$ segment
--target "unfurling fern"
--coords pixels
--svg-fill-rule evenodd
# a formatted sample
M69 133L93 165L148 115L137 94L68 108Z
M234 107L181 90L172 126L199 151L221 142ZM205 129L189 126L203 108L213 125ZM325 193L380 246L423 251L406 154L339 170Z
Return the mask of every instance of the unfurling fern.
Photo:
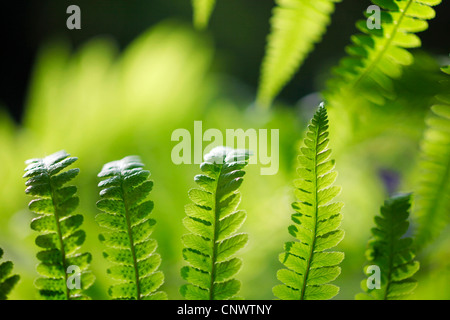
M262 63L260 81L257 100L258 105L265 107L269 107L275 97L292 77L306 58L309 53L313 48L314 44L320 41L330 21L330 16L334 12L335 2L339 2L339 0L277 0L271 20L271 32L269 36L265 56Z
M362 281L361 286L366 293L361 293L356 296L357 299L365 299L390 300L399 299L411 293L417 285L417 282L410 278L419 270L419 262L413 260L415 256L412 249L412 238L404 237L409 225L408 221L410 205L411 195L400 195L387 200L381 208L381 215L375 217L376 227L372 229L373 239L369 241L369 248L366 253L368 264L365 271L373 272L372 279L367 279ZM378 275L380 282L376 279Z
M240 199L240 194L238 190L243 181L243 177L245 173L242 169L247 165L249 155L247 151L218 147L205 156L205 160L200 167L203 173L195 176L195 180L201 189L193 189L189 190L189 196L193 203L186 206L187 217L183 221L186 228L193 233L182 236L185 247L183 257L191 265L181 268L182 277L190 283L182 286L180 292L186 299L195 300L216 300L235 299L240 289L240 281L231 278L241 269L242 261L238 258L232 256L248 242L248 234L236 233L246 218L246 212L237 209Z
M207 27L210 17L215 5L215 0L192 0L192 4L194 13L193 16L194 22L194 26L198 29L203 29Z
M416 213L418 217L418 229L416 235L416 243L418 247L422 247L438 236L450 221L450 93L450 79L444 82L446 93L438 96L439 103L432 107L433 114L427 119L428 128L425 133L422 143L421 180L416 198ZM446 73L450 75L450 67L441 69Z
M46 299L67 300L88 298L83 292L93 284L95 278L88 269L92 258L90 253L79 253L79 249L85 240L86 234L80 227L83 222L83 215L73 213L78 206L79 200L75 194L78 189L74 186L66 186L64 185L78 175L79 169L70 169L61 173L59 173L78 159L70 156L63 150L41 159L33 159L26 161L28 165L25 170L24 178L28 178L25 193L36 197L29 204L29 209L40 216L32 220L31 225L32 229L41 233L36 239L36 245L44 249L37 254L37 258L41 261L36 268L42 277L36 278L35 285L39 290L40 296Z
M341 271L339 265L344 257L344 253L329 250L337 245L344 237L344 231L339 229L342 218L340 211L343 206L341 202L330 202L340 193L340 187L332 186L337 176L337 172L333 171L335 160L329 160L332 151L328 147L328 121L326 109L321 105L308 127L307 136L304 140L305 147L301 148L299 159L301 166L298 170L300 178L295 182L297 202L292 205L296 212L291 216L295 224L289 227L289 231L298 241L289 242L285 243L285 252L280 255L280 261L289 269L280 269L277 274L278 279L284 283L273 288L273 293L279 298L285 300L317 300L330 299L338 293L339 287L328 283L337 278Z
M100 240L107 248L104 252L104 257L115 265L107 269L108 276L120 282L111 286L108 294L115 299L160 300L167 299L166 293L158 290L165 280L162 272L158 271L161 261L160 255L155 252L158 243L150 237L157 222L149 217L153 209L153 202L146 199L153 187L153 182L148 179L150 172L144 169L139 156L130 156L117 161L110 162L104 165L98 176L104 179L99 183L101 200L97 201L97 207L104 212L96 215L96 220L100 226L110 230L98 236Z
M340 65L333 71L338 75L337 79L332 79L328 84L329 91L324 93L327 99L332 102L335 93L345 101L352 101L352 96L362 95L367 99L377 104L383 104L386 98L394 98L392 78L398 78L402 72L402 66L411 65L414 57L404 48L415 48L421 46L420 38L414 34L428 29L427 20L435 17L435 12L432 6L439 4L442 0L372 0L373 4L382 7L380 30L371 25L375 20L361 20L357 22L358 29L364 33L352 37L353 44L346 48L349 56L341 60Z
M11 261L7 261L0 264L0 300L6 300L8 295L12 290L17 283L19 281L20 277L19 275L11 275L12 270L14 265ZM0 258L1 260L4 252L0 247Z

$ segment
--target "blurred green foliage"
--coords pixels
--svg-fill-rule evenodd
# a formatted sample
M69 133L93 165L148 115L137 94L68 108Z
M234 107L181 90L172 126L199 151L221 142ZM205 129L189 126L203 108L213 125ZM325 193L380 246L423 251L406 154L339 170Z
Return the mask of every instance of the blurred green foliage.
M193 31L192 27L165 21L142 34L121 53L112 40L101 38L93 39L73 53L65 42L50 43L43 47L37 60L27 100L23 124L15 125L6 112L0 112L0 242L7 258L15 262L15 273L21 274L21 281L10 295L10 299L35 299L36 257L35 233L30 229L30 221L34 216L27 208L28 198L24 193L23 167L26 159L45 156L62 149L79 158L77 164L81 171L74 183L78 186L80 201L79 212L85 216L84 229L88 235L82 250L93 253L92 270L97 279L87 294L96 299L107 299L107 289L112 282L104 271L106 262L101 254L102 248L97 237L100 231L94 219L99 210L94 206L98 199L97 174L104 163L131 155L139 155L153 175L154 187L150 198L155 204L153 218L158 221L153 236L158 241L166 283L160 288L168 293L169 299L180 299L179 287L184 283L179 273L183 264L181 236L187 232L182 223L185 205L189 202L187 191L194 186L193 176L198 172L198 165L174 165L171 159L171 150L177 142L171 142L171 133L178 128L186 128L192 132L194 120L203 120L203 129L252 128L280 128L280 171L274 176L261 176L258 165L249 165L241 191L243 200L240 206L249 215L241 230L249 234L249 243L239 254L245 263L237 278L242 281L241 295L247 299L273 299L272 287L277 284L276 271L282 266L277 259L284 243L290 239L287 229L292 211L290 204L294 198L292 181L295 177L296 156L306 125L317 104L302 100L296 108L279 104L269 111L256 110L247 97L252 95L235 80L213 73L210 68L215 56L213 45L206 37ZM435 59L424 53L415 52L415 62L395 83L400 98L381 107L373 108L356 96L352 108L336 108L329 110L330 128L330 143L339 173L337 184L344 190L337 200L345 202L343 226L346 236L337 248L345 253L341 275L335 283L342 288L336 299L351 299L360 291L359 284L363 277L364 253L374 217L383 201L393 191L411 191L419 178L415 168L426 115L435 95L440 91L435 82L443 77ZM412 299L450 299L450 268L448 232L443 232L441 237L418 257L422 267L417 276L419 284Z

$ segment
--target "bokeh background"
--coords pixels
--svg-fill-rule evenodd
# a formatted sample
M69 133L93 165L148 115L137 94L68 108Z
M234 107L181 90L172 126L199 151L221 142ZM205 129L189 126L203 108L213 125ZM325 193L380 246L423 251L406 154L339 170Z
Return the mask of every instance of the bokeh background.
M191 24L192 10L189 0L87 0L83 1L31 0L27 2L3 4L0 13L1 28L0 77L0 245L5 251L5 256L15 262L15 272L21 274L21 281L11 295L11 299L33 299L37 296L34 287L37 248L34 243L35 233L28 227L33 216L26 207L30 199L24 194L23 163L27 158L42 157L62 149L79 158L75 165L82 170L75 182L79 190L80 204L78 211L85 216L84 228L88 236L83 250L93 253L92 269L98 279L89 292L94 299L107 299L107 288L113 282L106 275L107 262L101 257L102 246L96 237L100 231L94 220L98 193L96 176L104 163L132 154L139 155L151 172L155 185L151 198L155 203L154 217L158 222L154 236L158 241L166 280L163 288L171 299L180 299L179 288L183 282L179 271L183 264L180 237L187 232L182 225L185 204L190 203L186 193L194 185L193 176L200 171L197 165L173 165L170 156L174 144L170 138L174 129L183 128L193 131L193 120L202 120L204 129L270 128L280 129L280 170L276 176L261 176L258 165L250 165L242 188L243 200L240 208L247 210L248 217L242 229L250 234L250 243L238 254L245 262L237 278L242 281L242 295L248 299L274 299L271 289L277 282L276 271L283 266L277 261L284 242L291 239L287 231L290 220L297 152L307 124L320 100L319 92L324 89L332 67L345 55L344 47L357 29L353 25L370 3L366 0L345 0L338 5L327 33L296 76L283 91L270 111L259 110L253 105L274 0L218 0L209 29L203 32L195 31ZM437 15L426 32L420 33L423 48L412 50L416 60L395 83L398 99L380 109L362 107L357 111L335 110L330 112L331 130L331 145L339 174L337 183L344 188L339 199L345 202L343 227L347 235L338 248L346 253L341 275L336 282L342 289L336 299L353 299L363 278L364 253L374 217L385 198L396 192L410 192L416 189L420 174L417 168L420 143L425 127L424 120L440 88L436 83L444 78L438 67L448 63L449 2L445 1L437 8ZM419 285L411 299L450 299L450 240L448 227L438 239L426 248L419 257L422 267L417 276ZM71 4L80 5L82 15L82 30L66 30L66 7ZM413 214L411 232L415 228Z

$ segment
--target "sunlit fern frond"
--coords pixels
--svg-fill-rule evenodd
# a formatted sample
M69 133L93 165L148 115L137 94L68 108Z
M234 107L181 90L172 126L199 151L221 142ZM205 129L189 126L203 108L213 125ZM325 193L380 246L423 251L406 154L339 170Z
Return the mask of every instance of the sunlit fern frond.
M240 289L241 282L233 278L240 269L242 264L241 258L233 257L238 250L245 246L248 240L248 235L244 233L236 233L243 223L246 217L245 211L237 209L241 197L238 189L242 183L244 174L243 168L247 165L249 155L247 151L242 151L218 146L205 156L205 160L200 167L203 173L195 176L195 180L199 187L189 190L189 196L193 203L186 206L187 217L183 221L185 226L191 233L183 236L182 240L185 246L183 253L184 259L190 264L181 269L182 277L190 283L181 287L181 293L187 300L217 300L236 299Z
M335 3L341 0L277 0L271 20L271 32L268 37L266 52L261 67L261 74L258 92L257 101L258 105L265 107L269 107L275 97L290 80L311 51L316 43L320 41L325 31L335 7Z
M289 227L289 233L298 240L285 243L285 252L280 255L280 260L287 268L278 271L277 277L284 284L273 287L273 294L283 300L323 300L332 298L339 293L339 287L330 283L340 275L341 271L339 265L344 258L344 253L336 251L330 251L344 238L344 231L339 228L342 218L341 209L344 203L331 201L340 193L341 188L333 185L338 173L334 171L335 161L330 159L331 151L328 147L328 119L325 107L320 106L308 127L307 136L304 141L299 161L301 165L298 169L300 179L295 181L297 202L292 205L296 212L292 215L293 225Z
M415 213L418 218L417 223L416 242L418 247L421 248L437 237L450 222L450 92L450 78L442 84L446 93L437 96L438 103L431 108L432 113L426 120L428 127L425 132L421 145L422 152L421 156L420 171L421 180L417 192L415 208ZM450 76L450 66L441 69Z
M65 151L60 151L44 158L31 159L26 162L28 165L25 170L24 178L27 178L25 192L35 198L29 203L29 209L39 215L31 221L31 228L41 234L36 237L36 245L43 249L36 255L40 262L36 268L41 276L35 280L35 285L39 290L40 296L45 299L60 300L85 299L89 298L83 293L93 284L95 278L88 268L92 258L91 253L80 253L79 250L86 238L85 232L80 229L84 219L82 215L73 213L79 204L79 198L75 195L78 189L74 186L64 186L79 174L79 169L75 168L60 172L77 160L76 156L71 158Z
M332 104L334 100L351 101L352 97L361 96L375 104L383 105L386 99L391 99L395 97L393 80L401 76L403 67L412 64L414 56L406 49L421 47L421 40L415 33L425 31L428 27L427 20L434 18L436 13L432 6L438 5L442 0L372 0L374 11L368 14L366 20L357 21L357 28L364 33L351 36L352 44L346 48L348 55L341 60L339 66L333 70L336 76L330 80L324 93L326 99ZM375 24L377 16L376 6L381 6L379 30Z
M147 179L150 174L149 170L144 170L140 158L136 156L129 156L117 161L106 163L98 175L103 180L99 183L101 200L97 201L97 206L103 213L96 215L96 220L100 226L108 230L99 235L100 241L107 247L103 256L114 265L107 269L108 275L119 282L110 287L109 294L113 299L146 300L163 300L167 299L166 293L158 290L164 282L164 274L158 270L161 262L160 254L156 253L157 241L151 237L156 221L150 217L154 205L152 200L146 200L153 187L153 182Z

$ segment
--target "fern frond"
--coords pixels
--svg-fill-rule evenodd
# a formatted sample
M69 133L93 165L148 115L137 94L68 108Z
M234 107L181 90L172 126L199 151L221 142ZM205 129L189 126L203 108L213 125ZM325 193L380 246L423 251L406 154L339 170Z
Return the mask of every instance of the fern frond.
M330 159L331 151L328 147L328 121L326 109L322 104L309 125L299 159L301 165L298 169L300 179L295 181L297 202L291 204L296 212L292 215L292 219L295 224L289 227L289 233L299 240L285 243L285 252L280 255L280 260L287 268L278 271L277 278L284 284L273 287L273 294L283 300L318 300L331 299L340 291L338 287L329 283L338 277L341 271L339 265L344 257L344 253L329 250L336 246L344 237L344 231L339 228L342 218L341 210L343 203L330 201L340 193L341 187L332 186L338 174L334 171L335 161Z
M396 196L390 199L386 200L380 211L381 215L375 217L375 221L376 227L372 229L373 238L368 243L369 248L366 253L369 265L365 267L375 266L379 268L379 277L378 289L376 277L372 282L370 278L362 281L361 286L365 293L361 293L356 296L357 299L393 300L401 298L412 293L418 282L410 278L418 271L420 266L418 261L414 260L415 255L412 249L412 238L404 237L408 229L409 225L408 221L411 197L410 194ZM374 277L378 276L374 271ZM370 288L368 282L371 281Z
M40 233L35 242L42 250L36 255L40 262L36 270L43 276L36 279L35 285L39 290L40 296L45 299L65 300L80 299L89 299L84 293L93 283L95 278L88 268L92 258L90 253L78 253L85 240L86 234L80 227L83 222L83 216L79 214L73 214L79 203L79 198L75 195L78 189L74 186L64 186L79 174L79 169L76 168L61 172L78 159L75 157L71 157L64 151L60 151L41 159L31 159L26 162L28 165L25 170L24 178L27 178L25 192L35 198L29 203L29 209L39 215L31 221L31 228Z
M6 261L2 263L0 263L0 300L7 300L8 295L12 290L20 279L20 275L11 275L12 270L14 266L14 264L10 261ZM3 256L3 251L1 247L0 249L0 260L1 260Z
M193 15L194 25L197 29L201 30L206 28L208 25L209 20L215 5L216 0L192 0L192 4L194 13Z
M277 0L271 20L271 32L268 39L265 56L261 66L261 75L257 97L257 104L263 107L269 107L275 97L290 80L306 58L310 51L312 51L314 44L320 41L322 36L325 32L327 26L330 22L330 16L334 11L335 3L341 0Z
M439 235L446 225L450 224L450 93L450 79L443 84L447 93L437 96L438 103L432 107L432 114L427 120L428 129L426 131L421 145L422 151L420 167L421 169L421 179L416 198L416 207L415 212L418 217L418 229L416 235L416 244L420 247L424 246ZM441 70L450 75L450 68L446 67Z
M96 216L97 223L108 231L100 234L99 239L107 248L104 252L104 257L115 265L107 269L108 275L119 282L110 287L109 294L114 299L159 300L167 299L166 293L158 290L165 280L162 272L158 271L161 261L160 255L156 253L157 241L151 238L156 221L150 217L154 205L152 200L146 200L153 187L153 182L148 179L150 172L144 169L139 156L129 156L120 160L110 162L104 165L98 176L103 179L98 185L101 189L100 194L101 199L97 203L97 207L103 212Z
M205 160L200 167L203 173L195 176L195 181L201 189L194 188L189 191L189 196L193 203L186 206L187 217L183 220L185 227L192 233L183 236L182 240L184 244L183 257L190 264L181 269L181 276L190 283L183 285L180 290L181 294L188 300L216 300L235 299L240 289L240 281L231 278L240 270L242 262L239 258L233 257L236 252L246 245L249 235L242 233L236 233L246 218L246 211L236 210L241 198L238 189L242 183L244 174L243 168L247 165L249 156L247 151L218 147L205 156Z
M372 0L373 4L382 8L380 29L368 29L367 20L359 20L355 26L364 33L351 36L352 44L346 48L348 56L342 59L338 67L333 70L337 77L328 82L328 91L324 93L326 98L331 101L336 94L344 99L349 97L361 95L368 100L376 104L383 104L386 99L394 98L393 80L401 76L403 67L412 64L414 58L407 49L421 47L421 40L415 33L425 31L428 27L427 20L435 18L435 10L431 7L439 4L442 0Z

